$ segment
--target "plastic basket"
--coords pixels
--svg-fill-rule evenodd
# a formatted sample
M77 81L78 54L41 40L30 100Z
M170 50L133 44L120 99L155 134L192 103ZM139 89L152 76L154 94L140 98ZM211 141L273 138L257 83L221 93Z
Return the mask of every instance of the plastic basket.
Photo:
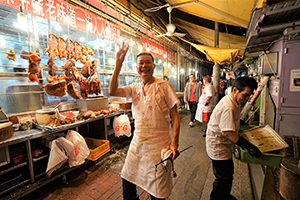
M90 154L87 158L88 159L94 161L98 159L105 154L110 151L110 145L108 140L103 140L91 138L85 138L85 140L89 148Z
M280 164L282 159L285 155L285 154L282 150L277 154L267 153L263 153L263 155L261 157L257 158L253 157L249 154L247 150L244 150L240 147L238 147L240 158L241 161L247 163L259 164L273 167L280 168Z

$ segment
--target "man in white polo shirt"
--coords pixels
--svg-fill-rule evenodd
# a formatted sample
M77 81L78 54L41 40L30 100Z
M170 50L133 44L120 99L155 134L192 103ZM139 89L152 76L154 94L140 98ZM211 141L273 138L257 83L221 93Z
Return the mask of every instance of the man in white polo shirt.
M251 156L258 157L262 155L258 148L242 137L238 136L238 134L240 123L240 106L245 103L253 93L253 90L257 88L257 83L253 78L241 77L236 79L232 87L232 92L221 99L221 101L216 105L209 121L206 136L206 150L208 155L212 161L213 171L215 176L215 180L213 184L213 188L210 196L210 200L229 200L236 199L234 196L230 195L232 185L234 169L232 154L235 144L247 149Z

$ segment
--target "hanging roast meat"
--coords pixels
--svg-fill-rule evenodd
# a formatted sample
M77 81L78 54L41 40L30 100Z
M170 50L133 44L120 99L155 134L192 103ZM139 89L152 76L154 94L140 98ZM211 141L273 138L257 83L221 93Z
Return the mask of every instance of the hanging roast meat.
M80 93L83 99L87 98L87 94L89 93L87 93L89 89L89 86L88 79L83 77L84 78L80 78L82 79L78 81L78 82L80 86Z
M48 74L51 76L56 76L57 75L54 69L54 63L55 65L54 58L54 54L50 54L47 64L48 66Z
M88 55L88 51L86 47L83 45L81 47L81 51L83 55L87 56Z
M67 57L67 52L66 48L67 46L64 40L60 35L58 38L59 42L58 43L58 48L59 58L62 59L63 57Z
M87 78L94 75L96 73L97 63L99 61L95 60L92 60L94 61L87 61L81 69L81 74L85 77Z
M73 60L69 60L65 63L64 68L64 70L65 76L69 78L70 79L73 77L72 68L75 67L75 61Z
M29 61L28 70L28 74L29 82L35 82L35 81L39 83L39 82L38 78L36 74L41 72L40 68L38 66L38 62L42 60L41 59L38 55L37 53L29 52L29 56L28 61Z
M55 33L49 33L49 38L50 38L48 42L48 46L44 53L45 55L48 51L49 55L54 54L56 56L58 56L59 55L58 50L58 44Z
M52 96L57 96L61 97L65 95L66 83L66 81L64 80L56 80L50 83L46 84L43 86L48 94Z
M74 58L75 60L75 48L73 43L71 39L69 38L66 39L67 45L66 49L67 53L67 59L69 59Z
M79 99L81 98L81 94L80 96L76 83L76 82L77 81L74 80L70 81L67 85L67 91L69 95L75 99Z
M81 55L81 50L82 48L77 40L74 41L75 47L75 59L77 62L80 58L81 60L82 53Z
M94 53L92 49L90 48L92 47L87 46L88 54L94 56Z

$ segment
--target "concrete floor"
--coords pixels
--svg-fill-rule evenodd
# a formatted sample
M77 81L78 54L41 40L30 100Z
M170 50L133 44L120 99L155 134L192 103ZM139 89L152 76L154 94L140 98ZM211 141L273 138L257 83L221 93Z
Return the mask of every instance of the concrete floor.
M122 199L122 191L120 173L123 165L130 140L125 138L115 142L112 151L97 161L88 163L71 172L67 176L67 180L58 179L22 198L23 199L33 199L37 200L42 199L65 199L80 199L84 200L89 199L106 199L117 200ZM211 162L206 153L205 148L205 139L201 130L205 128L204 125L198 122L194 127L189 127L190 115L182 114L180 116L181 121L179 151L193 144L193 147L185 151L175 160L174 164L177 177L173 179L173 190L169 200L208 200L212 187L214 176L212 171ZM234 158L235 173L232 190L232 194L240 200L253 200L253 195L251 187L248 165ZM141 200L146 200L150 199L149 195L138 187L138 191Z

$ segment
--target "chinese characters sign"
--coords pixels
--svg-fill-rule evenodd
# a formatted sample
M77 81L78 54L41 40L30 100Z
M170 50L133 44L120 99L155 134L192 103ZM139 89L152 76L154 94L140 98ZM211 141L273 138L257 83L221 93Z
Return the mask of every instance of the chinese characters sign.
M165 59L173 63L175 63L175 52L172 52L160 46L155 43L148 40L144 38L142 38L142 43L143 51L147 51L151 53L153 55L160 58Z
M113 24L82 8L77 7L62 0L41 0L37 1L33 0L0 0L0 3L14 8L19 9L20 4L22 7L24 12L30 13L36 16L51 20L52 21L57 21L62 24L69 26L75 29L83 31L112 41L117 42L121 34L121 28ZM90 0L89 3L94 4L100 9L104 6L98 1L94 0Z

